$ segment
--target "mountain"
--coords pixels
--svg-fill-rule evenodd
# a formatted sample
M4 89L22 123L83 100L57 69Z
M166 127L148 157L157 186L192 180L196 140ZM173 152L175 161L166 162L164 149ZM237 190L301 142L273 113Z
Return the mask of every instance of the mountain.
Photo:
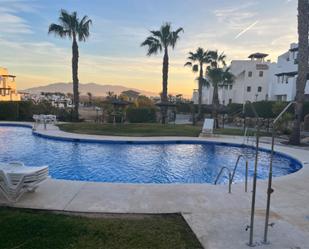
M125 87L120 85L106 85L94 83L80 83L79 86L79 91L81 95L86 95L88 91L89 92L93 94L93 96L105 96L108 91L114 92L115 94L119 94L124 91L131 90L137 91L138 92L142 95L151 96L156 96L160 95L158 93L150 92L138 89ZM23 90L25 92L27 92L31 94L38 94L42 92L53 92L72 93L72 83L54 83L44 86L35 87Z

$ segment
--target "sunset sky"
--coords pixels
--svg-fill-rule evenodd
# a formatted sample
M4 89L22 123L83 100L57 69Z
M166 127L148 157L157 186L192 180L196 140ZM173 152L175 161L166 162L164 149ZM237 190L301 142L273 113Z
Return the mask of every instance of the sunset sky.
M163 22L171 22L174 28L183 27L184 31L174 51L170 51L169 92L191 95L192 89L196 87L195 76L189 69L183 67L188 52L200 46L206 49L217 49L226 53L229 60L246 58L252 52L264 52L270 54L270 59L276 60L277 56L288 49L290 42L297 42L297 0L161 0L55 0L51 1L43 0L0 0L0 66L8 68L11 73L17 75L18 89L23 89L55 82L71 82L71 42L66 39L62 40L47 34L49 24L57 20L61 8L71 11L77 11L80 16L87 15L92 19L91 36L87 42L79 44L80 52L79 78L82 83L96 82L102 84L117 84L157 92L161 92L161 80L162 54L150 57L146 57L146 49L139 45L148 36L149 30L158 29Z

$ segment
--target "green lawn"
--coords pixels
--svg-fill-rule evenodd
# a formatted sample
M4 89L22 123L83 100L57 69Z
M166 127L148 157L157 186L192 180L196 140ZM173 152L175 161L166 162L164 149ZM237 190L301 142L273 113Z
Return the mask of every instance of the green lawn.
M244 133L243 129L233 128L219 128L214 131L215 134L227 135L242 136L244 135ZM260 136L271 136L271 133L262 131L260 132ZM255 131L249 130L247 131L247 135L252 136L256 135L255 134Z
M69 132L84 134L103 135L126 136L135 136L139 137L150 136L177 136L196 137L200 134L201 130L201 126L183 125L164 125L156 123L140 124L115 124L117 125L109 124L101 124L82 122L84 123L76 123L58 124L59 128L64 131ZM219 128L214 131L215 134L230 135L239 136L243 136L243 129L231 128L224 128L226 129ZM266 132L260 132L260 136L271 136L271 134ZM254 132L248 129L248 135L253 136Z
M183 125L164 125L155 123L151 123L143 124L145 123L133 124L115 124L117 125L109 124L99 124L83 122L84 123L76 123L60 124L58 125L61 130L68 132L87 134L103 135L126 136L181 136L197 137L201 130L201 126Z
M90 249L166 249L197 249L202 247L188 226L180 215L170 215L138 216L127 215L117 217L91 218L63 215L38 211L34 211L14 209L0 208L0 249Z

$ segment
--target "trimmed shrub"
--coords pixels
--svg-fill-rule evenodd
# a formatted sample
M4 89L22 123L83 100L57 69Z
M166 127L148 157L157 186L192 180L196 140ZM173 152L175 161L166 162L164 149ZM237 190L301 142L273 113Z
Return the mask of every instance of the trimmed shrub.
M155 108L145 108L147 107L139 108L131 107L127 109L126 115L129 122L134 123L144 123L155 122L156 120L156 112Z
M22 101L18 102L0 102L0 120L11 121L33 121L32 116L35 114L52 114L56 115L59 121L72 121L72 115L70 111L71 110L57 108L52 106L49 102L42 102L38 104L34 104L33 102L29 101Z

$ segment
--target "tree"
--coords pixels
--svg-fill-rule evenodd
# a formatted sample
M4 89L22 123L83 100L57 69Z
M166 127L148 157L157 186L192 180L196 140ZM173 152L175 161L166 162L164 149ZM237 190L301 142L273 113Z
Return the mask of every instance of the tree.
M203 70L204 65L210 62L208 51L206 51L202 48L198 47L200 48L197 48L196 52L189 52L189 57L187 58L188 62L185 63L185 66L189 66L191 67L193 72L199 72L199 75L197 79L198 81L198 119L201 119L202 113L202 87L206 85L207 83L205 80Z
M154 107L154 102L148 97L143 95L139 95L141 96L138 96L136 101L135 102L136 107Z
M295 119L294 117L292 132L289 141L290 144L296 145L300 145L300 128L302 117L304 101L305 89L307 79L308 71L308 41L309 21L308 17L309 11L309 5L308 0L298 0L298 59L297 57L298 63L298 74L296 82L296 96L295 115Z
M233 84L235 76L231 73L229 72L230 68L226 66L225 60L226 56L222 53L218 55L218 51L209 51L210 62L208 63L211 64L207 67L206 74L206 78L207 84L212 86L213 87L212 110L212 115L216 122L215 123L216 127L218 127L218 119L217 119L219 107L220 105L218 92L219 88L223 87L227 85Z
M65 10L61 9L59 19L59 24L52 23L49 27L48 34L52 33L61 38L69 38L72 42L72 69L73 91L74 115L74 119L77 121L79 118L79 111L78 113L79 105L79 94L78 87L79 89L78 68L78 64L79 56L78 45L77 41L81 42L86 40L90 36L89 29L90 25L92 24L92 20L85 16L80 20L78 17L76 12L69 13Z
M170 46L173 50L179 38L179 32L183 32L183 28L179 28L175 31L171 30L171 23L166 23L161 26L160 30L150 31L151 36L147 37L145 41L140 46L147 46L148 50L147 54L148 56L155 55L159 52L163 51L164 55L163 57L162 76L162 88L161 103L168 103L168 80L169 60L168 49ZM167 107L161 108L162 116L162 124L166 123L167 119Z
M89 105L90 107L92 104L92 93L91 92L87 92Z
M107 94L106 98L109 99L116 99L117 97L117 96L113 91L109 91L105 94Z

